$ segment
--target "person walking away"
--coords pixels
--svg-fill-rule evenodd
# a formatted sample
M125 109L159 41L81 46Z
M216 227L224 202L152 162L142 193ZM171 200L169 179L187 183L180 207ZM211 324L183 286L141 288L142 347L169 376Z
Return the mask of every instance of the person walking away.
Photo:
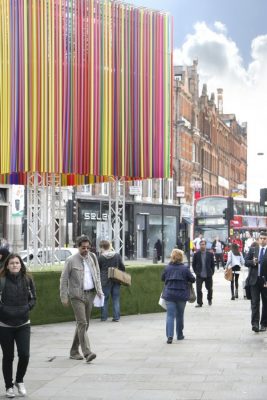
M239 233L236 233L234 238L232 239L232 243L236 243L238 245L240 253L241 252L243 252L243 242L240 237Z
M190 282L195 283L195 278L188 267L183 264L184 252L178 249L173 249L171 255L169 264L165 268L162 274L162 280L165 283L162 295L166 302L167 307L166 324L166 328L167 344L172 344L174 333L174 321L176 318L176 332L177 340L183 340L184 336L183 332L184 326L184 313L186 302L189 298L189 290L188 283Z
M5 247L0 247L0 273L4 267L4 264L6 259L10 254L9 250Z
M239 285L238 283L241 267L242 266L244 266L245 262L242 254L239 250L239 248L237 244L232 242L231 249L228 253L228 256L226 266L227 269L232 268L233 275L232 278L230 285L231 291L231 300L235 300L235 298L238 298L238 289ZM234 292L234 288L235 286L235 290Z
M60 296L62 304L67 307L70 300L74 313L76 321L76 328L70 352L70 359L81 360L85 357L87 364L96 358L96 354L92 352L87 331L88 331L93 302L96 295L103 296L100 278L100 272L98 262L95 254L90 252L91 246L91 242L87 236L83 235L77 239L78 252L66 260L60 279ZM79 353L79 345L81 348L83 356Z
M205 286L207 290L207 299L210 306L212 305L213 289L213 277L215 265L214 262L214 255L210 252L206 250L206 242L204 238L200 242L200 250L194 253L192 265L194 271L196 275L197 300L197 305L194 307L202 307L203 303L203 297L202 288L203 282L205 282Z
M220 265L220 261L221 262L223 269L224 267L223 253L224 247L224 243L221 241L220 241L219 237L216 237L212 244L212 249L213 249L216 261L217 270L219 270Z
M158 261L161 259L162 255L162 244L160 240L161 239L158 239L155 244L154 247L156 249L157 253L157 257Z
M259 240L257 241L260 243L250 247L249 251L245 259L245 266L249 268L247 282L250 287L251 295L251 321L252 329L256 334L260 331L266 331L267 327L267 250L267 232L260 232ZM262 307L261 320L260 318L260 297L262 301Z
M195 252L200 250L200 243L203 238L203 236L200 232L198 236L198 237L193 240L194 250Z
M25 266L19 254L11 253L5 261L3 268L0 274L0 343L3 354L2 363L2 369L6 390L6 397L11 398L15 397L14 385L16 387L20 396L26 396L27 392L24 383L24 377L26 373L30 356L30 325L29 312L34 306L36 302L36 296L35 287L32 278L27 274ZM15 381L13 384L13 371L14 351L15 343L17 348L18 360L17 368L15 377Z
M113 317L112 321L117 323L120 319L120 290L121 284L112 280L108 278L108 268L111 267L117 268L122 271L125 271L125 267L123 262L121 256L114 251L109 241L105 240L101 240L99 245L100 249L100 255L98 259L102 289L105 297L104 301L104 305L101 309L101 321L106 321L108 318L108 313L109 299L111 295L112 301L113 313Z

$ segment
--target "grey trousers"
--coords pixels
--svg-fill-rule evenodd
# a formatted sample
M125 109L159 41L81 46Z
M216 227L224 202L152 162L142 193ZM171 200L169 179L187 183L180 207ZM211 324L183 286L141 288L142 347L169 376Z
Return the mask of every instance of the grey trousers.
M84 357L88 356L91 352L89 339L87 331L89 327L89 323L94 300L96 293L94 292L84 292L83 299L71 299L71 303L74 313L76 321L76 329L74 335L73 341L70 352L70 355L74 355L79 353L79 344L81 347L82 352Z

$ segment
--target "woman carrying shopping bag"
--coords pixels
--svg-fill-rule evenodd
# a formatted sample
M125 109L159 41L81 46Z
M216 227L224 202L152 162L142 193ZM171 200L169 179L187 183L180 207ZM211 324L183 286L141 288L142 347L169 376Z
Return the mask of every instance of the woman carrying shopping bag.
M232 268L233 276L231 282L231 300L235 300L235 298L238 298L239 275L240 275L241 266L244 266L244 259L242 254L239 250L239 247L237 243L232 243L231 245L231 249L228 253L228 257L226 265L227 270L228 269Z
M174 333L174 321L176 318L176 330L177 340L183 340L184 338L183 332L184 324L184 312L186 303L189 299L189 282L195 283L195 278L188 267L183 264L183 260L184 252L178 249L173 249L171 254L170 263L165 268L162 274L162 279L165 283L162 297L166 302L167 309L166 324L166 328L167 344L172 344Z

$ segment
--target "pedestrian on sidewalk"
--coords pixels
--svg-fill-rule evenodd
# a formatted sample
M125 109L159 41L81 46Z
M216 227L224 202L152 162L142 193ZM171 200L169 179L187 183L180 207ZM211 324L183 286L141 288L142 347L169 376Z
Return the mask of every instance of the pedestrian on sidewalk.
M224 264L223 253L225 245L219 238L220 237L216 237L212 244L212 249L213 249L216 261L217 270L219 270L220 265L220 261L222 266L224 269Z
M239 283L238 283L241 267L242 266L244 266L245 262L242 254L239 250L239 248L238 244L234 243L231 244L231 249L228 253L227 263L226 264L226 268L229 269L231 268L233 273L232 279L230 284L231 292L231 300L235 300L235 298L238 298L238 291Z
M184 254L182 250L177 249L173 249L171 255L169 264L165 268L162 274L162 280L165 284L163 289L162 298L165 299L167 307L166 328L167 344L172 344L174 333L174 321L176 318L176 332L177 340L183 340L184 336L183 332L184 326L184 312L186 303L189 299L189 290L188 283L190 282L194 283L195 279L188 267L183 264L183 260Z
M96 295L103 296L102 286L101 286L99 265L95 254L90 252L91 246L91 242L87 236L83 235L77 239L78 252L66 260L65 265L60 278L60 296L62 304L67 307L70 300L74 313L76 321L76 329L74 335L73 342L70 351L70 359L82 360L84 355L86 362L90 362L96 358L96 354L91 351L88 333L89 323L94 299ZM83 356L79 352L79 346L80 344Z
M109 267L117 268L122 271L125 271L125 267L120 254L117 254L112 248L111 243L107 240L102 240L99 245L100 251L100 255L98 259L102 289L105 297L104 301L104 305L101 309L101 321L106 321L108 317L108 313L109 299L111 295L112 301L113 313L113 317L112 321L117 323L120 319L120 290L121 284L108 278L108 271Z
M250 287L251 295L251 318L252 330L257 333L260 331L266 331L267 327L267 250L267 232L260 232L259 243L254 246L251 246L247 255L245 258L245 264L249 269L248 277L247 282ZM262 301L262 307L261 320L260 318L260 297Z
M36 302L35 288L32 278L27 274L25 266L21 258L18 254L13 253L9 255L0 274L0 342L3 354L2 367L6 390L6 397L11 398L15 398L14 385L15 385L20 396L24 396L27 394L24 383L24 377L26 373L29 361L30 353L30 327L29 312L34 306ZM18 360L15 382L13 384L13 371L14 351L15 343L17 348Z
M212 305L213 289L213 277L215 265L214 260L214 254L206 250L206 240L202 239L200 242L200 250L194 253L192 265L194 271L196 275L197 300L197 305L194 307L202 307L203 303L203 299L202 286L204 281L207 292L207 299L210 306Z

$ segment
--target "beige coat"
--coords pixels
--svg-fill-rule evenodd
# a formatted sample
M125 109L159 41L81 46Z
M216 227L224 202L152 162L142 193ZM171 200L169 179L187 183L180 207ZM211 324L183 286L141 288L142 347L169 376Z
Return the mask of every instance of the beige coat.
M66 261L61 275L60 282L60 297L62 302L67 301L69 296L70 299L74 298L81 299L83 296L84 268L83 263L83 257L78 253L66 259ZM100 278L100 272L98 262L96 257L93 253L89 252L88 256L89 260L90 269L95 288L98 295L103 295L103 293Z

